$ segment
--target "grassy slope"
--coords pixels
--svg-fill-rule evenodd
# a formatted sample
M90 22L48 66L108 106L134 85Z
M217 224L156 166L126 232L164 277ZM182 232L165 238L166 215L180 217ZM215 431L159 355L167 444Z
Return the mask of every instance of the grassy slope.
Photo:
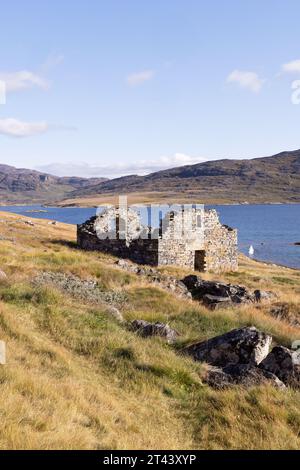
M275 340L290 346L291 340L299 338L300 330L271 317L267 312L268 308L241 307L234 310L211 312L196 303L176 299L172 295L150 285L145 280L124 272L114 266L114 259L98 253L86 253L76 250L72 243L75 239L75 227L62 224L48 226L47 221L36 220L34 227L26 226L20 217L0 212L0 239L1 268L8 274L8 280L0 282L0 339L6 340L8 364L0 367L0 448L64 448L119 448L187 448L300 448L300 393L290 390L282 392L269 387L259 387L248 390L237 388L220 392L212 390L201 382L204 366L180 355L175 349L188 342L209 337L241 325L254 325L273 334ZM74 273L84 278L97 278L104 289L124 290L129 298L123 310L126 319L140 318L166 321L182 333L180 343L173 348L158 338L144 339L138 337L116 322L104 307L75 299L50 287L34 287L31 282L35 275L44 270ZM239 273L229 274L222 279L275 290L300 315L300 272L254 262L242 257ZM183 275L183 271L172 269L173 274ZM68 245L61 243L61 239L71 241ZM217 277L206 273L205 278Z

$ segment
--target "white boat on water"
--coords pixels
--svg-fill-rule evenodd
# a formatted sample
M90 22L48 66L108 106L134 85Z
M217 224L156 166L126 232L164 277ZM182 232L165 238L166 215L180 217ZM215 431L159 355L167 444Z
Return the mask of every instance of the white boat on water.
M254 247L251 245L249 248L249 255L252 256L254 255Z

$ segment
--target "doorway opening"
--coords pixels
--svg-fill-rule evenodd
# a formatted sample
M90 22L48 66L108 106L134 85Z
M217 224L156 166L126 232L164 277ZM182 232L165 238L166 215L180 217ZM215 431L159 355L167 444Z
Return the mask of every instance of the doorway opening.
M205 250L196 250L195 253L194 269L197 271L201 271L201 272L205 271Z

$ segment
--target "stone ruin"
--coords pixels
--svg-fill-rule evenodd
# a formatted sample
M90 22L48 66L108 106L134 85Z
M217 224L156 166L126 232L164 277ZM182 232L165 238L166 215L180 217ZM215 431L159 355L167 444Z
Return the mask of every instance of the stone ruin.
M152 224L151 215L148 210L148 224L143 225L139 213L131 208L121 207L108 207L100 214L77 226L77 241L80 248L87 250L96 250L116 256L124 259L128 259L138 264L155 266L170 265L175 265L198 271L206 271L221 272L238 270L237 230L221 224L216 211L192 206L179 206L179 210L170 210L163 216L161 210L158 214L158 224Z

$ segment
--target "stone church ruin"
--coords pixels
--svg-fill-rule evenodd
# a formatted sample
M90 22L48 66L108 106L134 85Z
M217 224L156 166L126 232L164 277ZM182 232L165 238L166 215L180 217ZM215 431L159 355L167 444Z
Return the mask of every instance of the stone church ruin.
M176 265L199 271L208 271L221 272L238 270L237 230L221 224L215 210L206 210L201 206L180 206L175 210L170 210L163 215L162 211L157 211L158 219L154 224L152 218L151 208L147 208L148 212L148 224L143 224L140 216L135 209L120 207L108 207L100 214L77 226L77 238L78 246L87 250L96 250L130 260L136 263L155 266L170 265Z

